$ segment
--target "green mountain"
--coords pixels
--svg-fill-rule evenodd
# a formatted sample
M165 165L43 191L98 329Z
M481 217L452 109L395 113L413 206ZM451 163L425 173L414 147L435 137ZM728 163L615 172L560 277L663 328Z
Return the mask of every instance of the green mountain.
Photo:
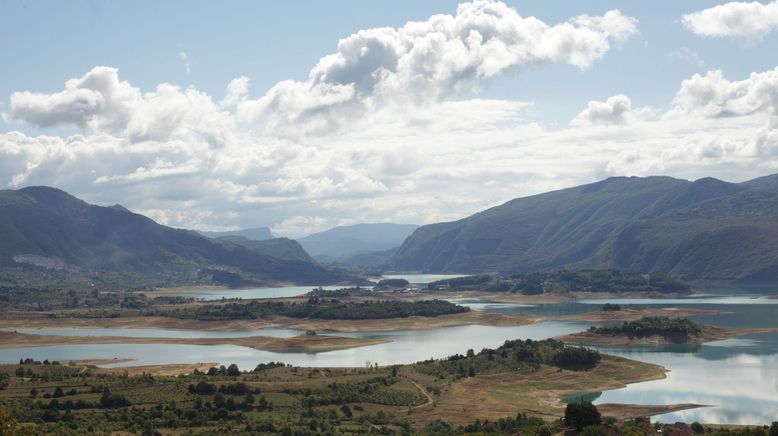
M292 259L289 241L271 243L261 248L247 246L226 240L212 240L192 231L180 230L157 224L150 219L119 206L103 207L88 204L60 190L47 187L30 187L15 191L7 190L0 191L0 267L19 266L23 264L46 265L50 267L108 271L135 274L161 275L204 270L226 270L245 275L252 280L287 281L310 284L334 283L348 277L344 273L317 265L298 253L297 259ZM273 244L287 247L284 252L275 257L272 249Z
M778 192L778 174L769 175L761 177L741 183L740 185L747 188L769 190L769 191Z
M434 272L479 273L483 272L524 273L557 269L616 268L628 271L662 271L690 279L718 279L773 280L778 278L778 193L749 183L733 184L710 178L701 179L693 182L666 177L615 177L587 185L516 199L458 221L424 226L416 230L385 265L385 269Z
M310 256L297 241L286 238L275 238L260 240L252 240L239 236L225 236L217 238L217 240L239 245L247 248L259 254L284 260L308 262L313 263L314 261Z
M303 247L310 255L319 260L344 262L356 255L383 251L399 247L403 242L418 226L409 224L376 223L337 227L304 237L298 240Z

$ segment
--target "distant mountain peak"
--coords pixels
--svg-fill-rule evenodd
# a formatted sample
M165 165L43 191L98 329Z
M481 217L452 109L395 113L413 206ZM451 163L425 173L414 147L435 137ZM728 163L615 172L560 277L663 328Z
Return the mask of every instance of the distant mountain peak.
M259 241L276 238L275 236L268 227L257 227L255 228L251 228L228 231L198 231L198 233L210 238L219 238L227 236L239 236L248 239L248 240Z

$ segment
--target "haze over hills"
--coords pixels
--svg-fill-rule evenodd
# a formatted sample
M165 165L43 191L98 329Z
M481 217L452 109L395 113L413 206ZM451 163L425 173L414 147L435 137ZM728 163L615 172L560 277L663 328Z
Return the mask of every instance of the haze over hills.
M268 227L259 227L257 228L252 228L229 231L218 232L206 231L197 231L201 234L210 238L216 238L232 236L236 236L255 241L261 241L276 238Z
M319 260L334 261L345 261L354 256L369 253L384 251L399 247L403 242L418 226L412 224L372 223L336 227L322 232L309 235L298 240L303 247L310 255Z
M586 185L517 199L457 221L423 226L416 230L384 266L389 269L416 271L476 273L494 271L506 273L522 273L563 268L618 268L630 271L663 271L690 279L778 280L778 190L777 175L738 184L707 178L692 182L668 177L616 177Z
M346 278L346 274L313 263L296 242L286 239L270 242L249 242L206 238L195 232L170 228L119 206L105 207L91 205L57 189L46 187L28 187L16 191L10 190L0 191L0 266L18 266L22 263L43 264L53 261L55 266L145 274L166 274L172 272L196 272L205 269L225 270L244 275L254 280L289 281L314 284L331 283Z
M260 254L285 260L301 261L306 262L315 262L311 257L297 241L287 238L274 238L262 240L252 240L239 236L223 236L216 239L220 241L224 241L240 245Z

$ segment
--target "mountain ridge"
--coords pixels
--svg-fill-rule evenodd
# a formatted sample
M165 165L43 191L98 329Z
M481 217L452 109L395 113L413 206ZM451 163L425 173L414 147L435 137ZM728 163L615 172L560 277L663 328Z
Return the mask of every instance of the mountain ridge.
M30 255L62 260L69 266L90 270L101 270L135 274L157 274L184 273L192 275L203 269L225 269L245 274L254 280L267 281L287 281L308 284L332 283L349 278L346 274L303 259L293 260L275 257L232 242L209 239L193 231L177 229L161 225L146 217L120 208L91 205L59 189L35 186L14 190L0 190L0 266L11 267L20 265L14 259L21 255Z
M710 178L691 181L661 176L646 177L614 177L584 185L516 199L456 221L422 226L413 233L385 265L384 269L435 272L479 273L487 272L520 273L558 269L619 268L629 271L661 271L692 279L759 280L778 278L778 249L770 249L769 244L778 240L778 192L751 188L748 182L736 184ZM728 244L737 248L742 256L724 256ZM770 253L757 261L757 252ZM750 241L751 247L739 241Z

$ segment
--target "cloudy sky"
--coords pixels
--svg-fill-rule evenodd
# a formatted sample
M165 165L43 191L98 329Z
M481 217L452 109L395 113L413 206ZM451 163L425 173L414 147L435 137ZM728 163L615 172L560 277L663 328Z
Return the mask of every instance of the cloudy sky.
M586 183L611 176L664 175L692 179L709 176L737 182L778 171L778 2L661 1L639 2L545 0L493 2L417 1L366 2L357 0L261 2L119 1L56 1L6 0L0 4L0 187L12 189L33 185L56 186L95 204L120 204L171 226L215 230L270 226L278 235L297 236L338 225L366 222L427 223L457 219L513 198Z

